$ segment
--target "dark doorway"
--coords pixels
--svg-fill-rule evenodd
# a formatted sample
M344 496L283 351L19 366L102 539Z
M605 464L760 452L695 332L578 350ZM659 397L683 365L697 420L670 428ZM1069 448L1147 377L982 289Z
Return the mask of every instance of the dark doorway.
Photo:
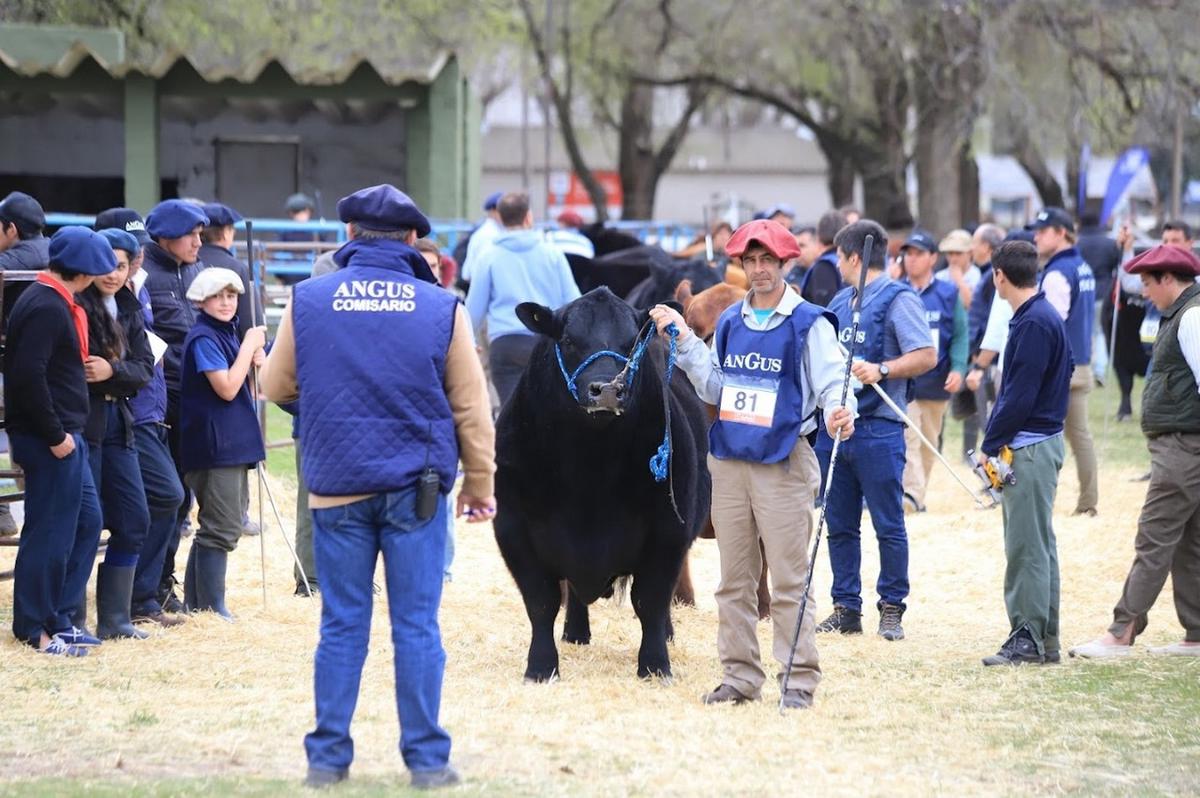
M12 191L21 191L35 197L47 213L62 213L95 214L105 209L124 205L124 179L120 177L84 177L0 174L0 198ZM171 178L160 180L160 195L164 198L177 197L178 179ZM139 208L135 209L145 216L150 208Z

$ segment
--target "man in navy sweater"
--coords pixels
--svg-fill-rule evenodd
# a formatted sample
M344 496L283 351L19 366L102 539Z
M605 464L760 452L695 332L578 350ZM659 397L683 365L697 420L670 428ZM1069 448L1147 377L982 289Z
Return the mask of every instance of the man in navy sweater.
M1006 567L1004 590L1011 633L997 654L982 659L984 665L1044 664L1060 661L1058 614L1060 586L1056 541L1052 526L1052 511L1064 454L1063 431L1067 411L1072 371L1072 352L1061 316L1038 288L1037 249L1023 241L1002 243L993 256L993 276L998 296L1013 307L1000 391L985 432L980 461L1010 453L1016 483L1005 487L1002 497Z

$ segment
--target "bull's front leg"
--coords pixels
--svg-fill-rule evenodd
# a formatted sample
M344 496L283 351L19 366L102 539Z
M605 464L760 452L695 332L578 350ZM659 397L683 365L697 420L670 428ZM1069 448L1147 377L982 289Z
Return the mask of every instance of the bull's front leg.
M660 563L649 564L634 575L631 594L634 608L642 626L642 641L639 649L637 674L639 678L671 677L671 670L667 642L671 634L670 607L678 566L678 559L673 568L663 568Z
M554 625L561 601L559 580L542 565L520 525L520 520L511 518L504 514L498 514L495 525L497 543L521 594L531 626L531 640L528 653L527 668L524 677L526 681L545 682L552 680L558 672L558 654L554 636Z

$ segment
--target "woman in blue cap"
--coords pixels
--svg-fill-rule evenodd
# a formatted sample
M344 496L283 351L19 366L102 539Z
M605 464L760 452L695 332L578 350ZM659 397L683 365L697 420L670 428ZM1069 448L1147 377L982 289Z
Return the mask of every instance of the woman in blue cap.
M152 380L155 362L147 334L141 304L126 285L131 261L140 249L136 237L121 229L106 229L99 232L110 243L118 263L114 271L97 279L78 296L88 316L90 356L84 366L92 405L84 434L89 446L91 471L100 497L105 526L111 532L104 561L99 567L96 586L97 636L103 639L119 637L145 638L149 635L134 628L129 617L135 570L149 527L149 513L135 442L130 398Z
M101 531L101 512L88 461L88 447L82 435L89 411L85 366L89 357L88 320L73 296L116 267L116 258L106 238L82 227L71 226L60 229L49 242L49 267L38 276L37 282L19 297L9 317L4 368L6 420L14 460L24 469L26 482L25 523L14 570L13 636L47 654L84 657L88 648L101 642L72 620L84 598Z

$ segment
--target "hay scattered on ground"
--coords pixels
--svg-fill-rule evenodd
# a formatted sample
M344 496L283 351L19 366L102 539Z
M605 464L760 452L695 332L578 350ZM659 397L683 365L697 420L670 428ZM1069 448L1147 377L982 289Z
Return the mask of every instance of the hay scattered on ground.
M820 639L824 678L814 710L780 718L771 699L746 707L703 707L697 699L721 678L715 650L717 558L713 541L698 541L692 556L699 607L676 610L673 684L637 681L634 674L639 627L630 607L601 603L592 609L592 646L561 646L562 679L553 685L522 685L528 628L519 596L499 557L489 526L458 524L454 581L446 586L442 618L448 661L442 719L454 738L453 760L478 791L531 795L699 795L775 793L783 786L817 794L1009 793L1030 791L1185 792L1194 788L1200 754L1200 662L1139 657L1117 665L1070 662L1054 669L983 670L978 658L994 651L1005 635L1000 514L970 510L958 488L936 472L929 513L910 518L912 592L904 642L890 644L873 635ZM239 618L232 626L209 614L143 642L111 642L82 662L39 657L4 634L0 649L4 710L0 715L0 776L14 789L20 780L65 776L79 784L177 785L181 779L283 780L289 793L306 768L301 739L312 723L311 668L320 605L292 595L291 561L278 531L270 523L267 534L269 604L262 608L258 540L246 537L231 559L229 605ZM1076 492L1070 460L1059 490L1055 522L1062 562L1064 642L1084 641L1102 631L1132 554L1131 539L1146 485L1130 481L1141 467L1106 468L1099 518L1069 518ZM404 784L393 695L385 597L379 596L355 725L355 781ZM1157 644L1181 638L1167 590L1143 642ZM864 551L865 598L871 604L878 557L867 524ZM818 613L828 612L829 571L823 546L817 574ZM272 487L291 524L293 486L276 478ZM11 583L0 585L0 622L10 623ZM761 624L762 651L770 652L770 625Z

